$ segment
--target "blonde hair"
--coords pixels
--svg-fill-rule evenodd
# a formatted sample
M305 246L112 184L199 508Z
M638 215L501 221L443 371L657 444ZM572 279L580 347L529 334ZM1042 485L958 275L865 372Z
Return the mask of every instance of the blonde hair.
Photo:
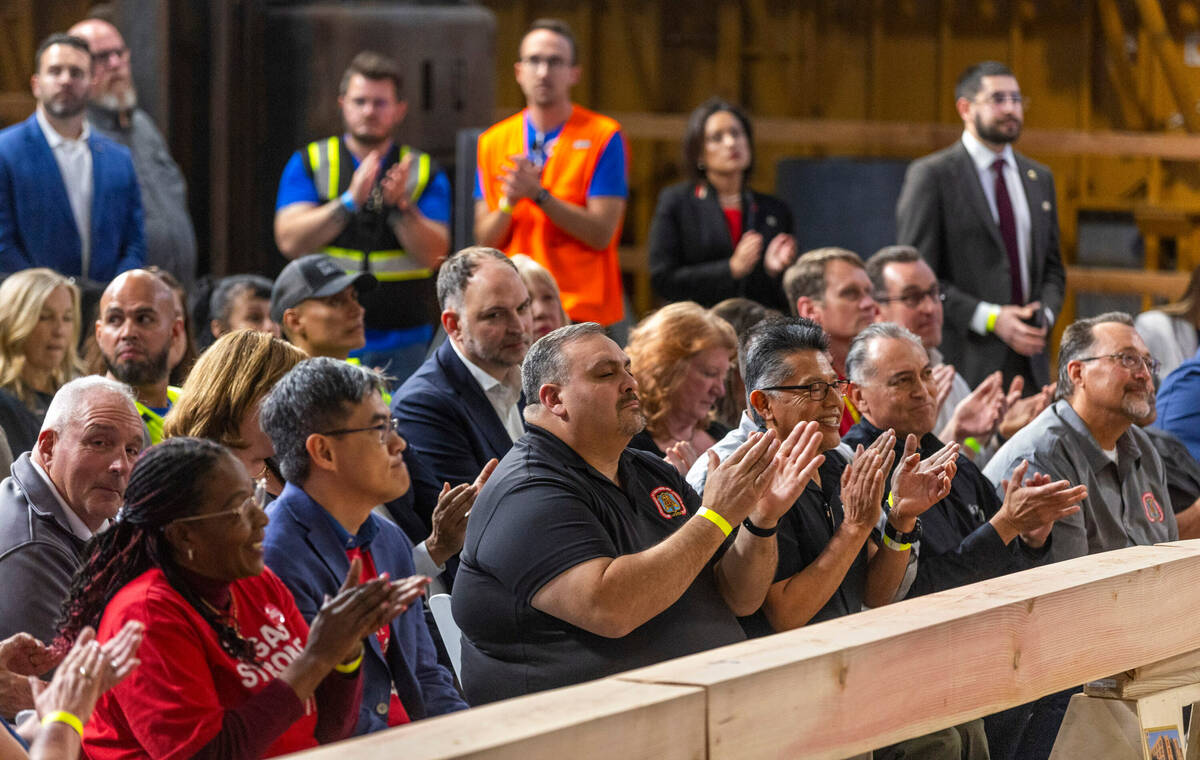
M242 328L221 336L197 360L182 388L182 392L165 421L164 438L186 436L210 439L232 448L244 448L249 444L239 436L239 425L258 401L294 366L308 357L304 352L287 342L266 334Z
M736 361L737 337L729 323L695 303L689 301L671 304L660 309L643 320L632 330L626 352L630 358L633 372L638 382L641 407L647 418L646 429L654 436L665 434L665 420L677 390L684 380L688 369L687 363L694 355L711 348L728 349L731 360Z
M556 281L551 272L528 255L519 253L509 257L516 268L532 297L532 284L540 283L548 287L554 294L557 301L563 325L572 324L562 305L561 293Z
M50 374L55 391L83 372L83 366L76 351L81 327L80 291L71 280L48 268L32 268L17 272L6 278L0 286L0 388L11 391L27 405L33 401L32 389L28 388L21 377L26 365L25 342L38 324L43 306L55 289L66 286L71 296L73 324L68 346L60 363Z

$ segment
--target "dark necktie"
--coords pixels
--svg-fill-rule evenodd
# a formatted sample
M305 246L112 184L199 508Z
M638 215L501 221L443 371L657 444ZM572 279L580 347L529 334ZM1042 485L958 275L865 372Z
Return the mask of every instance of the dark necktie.
M1002 158L997 158L991 167L995 174L995 196L1000 233L1008 256L1011 278L1011 298L1013 304L1023 305L1025 301L1022 283L1018 244L1014 212L1005 182L1003 171L1006 161Z

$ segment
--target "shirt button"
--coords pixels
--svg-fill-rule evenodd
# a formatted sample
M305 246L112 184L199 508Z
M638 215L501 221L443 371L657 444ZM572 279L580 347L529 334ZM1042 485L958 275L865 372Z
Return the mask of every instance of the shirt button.
M388 714L389 710L389 704L386 702L381 702L377 704L375 709L378 714L382 716Z

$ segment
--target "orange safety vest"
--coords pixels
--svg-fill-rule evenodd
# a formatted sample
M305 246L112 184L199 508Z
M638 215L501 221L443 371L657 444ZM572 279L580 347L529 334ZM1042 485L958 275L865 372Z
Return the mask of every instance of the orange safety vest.
M621 231L619 225L607 247L601 250L593 249L556 227L537 204L528 199L521 199L513 208L513 219L508 238L500 247L508 256L524 252L552 273L560 289L564 308L573 322L591 321L610 326L622 318L624 310L617 244ZM576 105L556 141L543 169L542 184L558 200L586 207L588 186L603 150L621 127L616 121ZM525 112L522 111L494 125L481 135L477 144L478 167L484 198L490 210L497 209L502 193L500 177L510 155L526 154Z

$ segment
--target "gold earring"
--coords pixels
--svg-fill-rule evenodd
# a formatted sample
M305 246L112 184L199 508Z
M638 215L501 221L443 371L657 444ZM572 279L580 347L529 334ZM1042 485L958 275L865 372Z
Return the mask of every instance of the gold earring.
M189 562L194 560L194 549L190 547L189 547L187 551L187 555Z

